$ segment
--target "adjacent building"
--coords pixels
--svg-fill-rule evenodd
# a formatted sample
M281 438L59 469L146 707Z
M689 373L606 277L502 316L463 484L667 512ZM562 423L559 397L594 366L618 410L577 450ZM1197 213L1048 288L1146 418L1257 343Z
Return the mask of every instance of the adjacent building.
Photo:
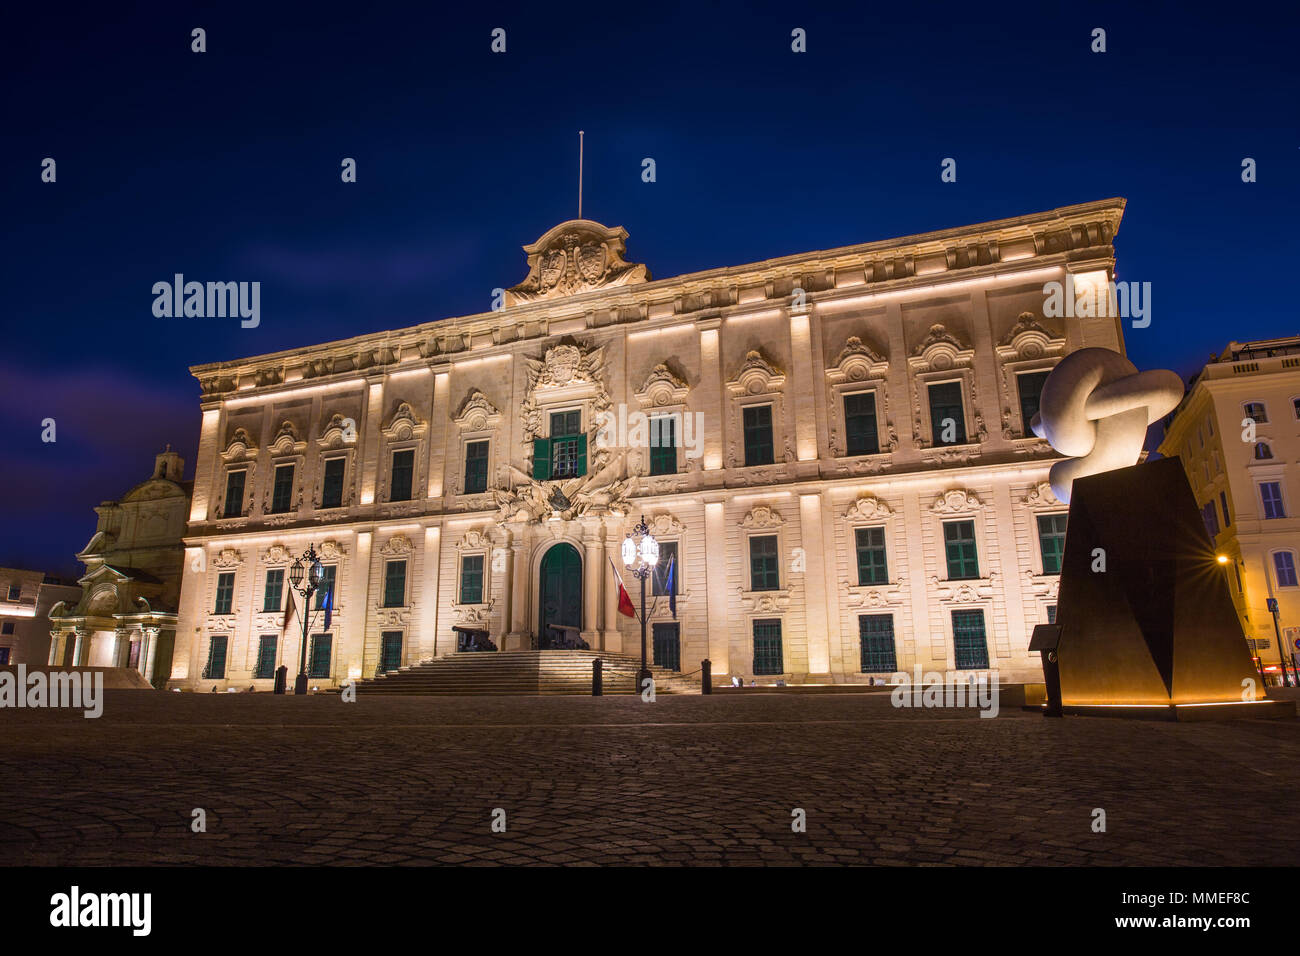
M80 588L70 582L44 572L0 567L0 665L46 663L51 634L47 618L51 609L61 602L74 603L80 598Z
M661 569L673 562L676 618L662 595L650 618L655 662L690 673L707 657L718 679L857 682L914 668L1032 677L1042 672L1027 648L1031 629L1053 616L1067 510L1046 484L1055 453L1028 428L1044 378L1065 353L1089 345L1124 351L1117 318L1045 316L1045 287L1053 282L1094 296L1112 277L1123 200L1114 198L988 223L656 279L626 256L626 231L586 220L565 221L526 247L528 275L479 314L191 369L201 385L202 421L170 684L186 688L266 687L282 662L296 674L302 650L300 598L286 620L294 559L312 543L325 564L325 585L311 602L306 659L313 685L324 686L457 652L457 627L481 628L503 650L547 647L568 632L609 655L639 650L639 625L619 614L611 567L631 526L643 516L661 544ZM333 604L328 630L321 602L328 591Z
M48 616L50 640L47 662L51 665L132 668L160 687L170 676L182 574L183 538L190 505L191 483L183 481L184 460L169 448L156 457L151 475L118 500L102 502L95 510L98 516L96 532L77 557L87 568L80 580L80 599L53 607Z
M1210 533L1216 543L1247 640L1266 667L1277 673L1281 655L1291 667L1300 648L1300 336L1244 343L1231 342L1196 375L1183 401L1169 419L1160 453L1180 457Z

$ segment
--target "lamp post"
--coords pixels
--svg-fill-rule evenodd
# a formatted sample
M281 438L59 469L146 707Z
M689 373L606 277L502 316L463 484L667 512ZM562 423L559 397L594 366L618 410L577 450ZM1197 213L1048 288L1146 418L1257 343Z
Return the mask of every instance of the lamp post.
M310 599L323 580L324 570L312 543L300 557L295 559L290 568L289 577L292 588L302 596L302 622L303 634L300 651L300 670L295 681L294 694L298 695L307 694L308 678L306 670L306 657L310 612Z
M645 681L652 676L648 667L647 654L646 587L646 581L659 561L659 546L642 516L639 521L628 533L622 545L621 554L624 563L631 573L640 579L641 606L640 611L641 639L641 667L637 677L637 692L642 691Z

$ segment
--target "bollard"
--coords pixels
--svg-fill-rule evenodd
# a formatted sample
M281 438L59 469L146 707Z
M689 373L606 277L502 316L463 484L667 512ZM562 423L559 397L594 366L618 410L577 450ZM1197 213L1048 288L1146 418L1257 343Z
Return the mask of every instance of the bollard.
M595 658L592 663L592 696L603 696L603 661L599 658Z
M701 661L701 693L708 696L712 693L711 672L711 662L708 658Z
M282 665L275 671L274 693L283 695L286 691L287 679L287 665Z

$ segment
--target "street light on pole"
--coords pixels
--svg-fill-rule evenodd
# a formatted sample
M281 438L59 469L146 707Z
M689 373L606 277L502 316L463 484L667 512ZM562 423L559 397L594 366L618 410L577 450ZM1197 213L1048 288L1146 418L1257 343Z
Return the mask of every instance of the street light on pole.
M300 670L295 681L294 694L307 694L308 680L306 669L306 655L309 627L311 597L319 587L324 577L324 569L314 548L314 544L309 544L308 549L291 564L289 575L291 587L302 596L302 610L301 614L303 633L300 651Z
M641 667L637 676L637 691L644 689L644 682L652 677L647 659L646 580L653 571L659 560L659 545L642 516L639 521L626 536L621 549L621 555L624 563L631 573L640 579Z

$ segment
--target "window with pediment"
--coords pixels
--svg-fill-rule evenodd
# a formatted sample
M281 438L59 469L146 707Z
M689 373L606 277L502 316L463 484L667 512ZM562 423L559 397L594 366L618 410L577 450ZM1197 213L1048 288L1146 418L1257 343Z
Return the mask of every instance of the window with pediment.
M847 340L834 365L826 370L828 386L828 438L831 457L856 457L874 455L893 450L897 444L897 437L888 418L887 374L889 365L881 353L857 336L851 336Z
M236 428L226 448L220 453L221 465L220 499L215 514L220 519L245 517L251 504L259 449L243 428Z
M264 514L272 516L287 516L297 512L302 504L302 480L307 442L301 439L298 427L290 420L285 419L269 447L270 459L270 473L264 495Z
M671 370L667 364L661 363L653 368L638 391L633 393L641 412L646 418L644 437L649 449L643 454L639 449L634 451L630 459L635 471L653 476L677 474L684 466L685 429L689 426L687 402L690 387Z
M458 475L454 475L450 485L463 495L483 494L488 491L493 467L493 438L503 416L479 389L472 389L453 420L458 430L459 443L457 459Z
M730 398L731 436L728 453L728 467L755 467L791 461L793 457L785 422L785 393L786 375L757 350L750 350L734 378L726 385Z
M1031 312L1024 312L996 346L1002 395L1002 435L1008 440L1037 439L1029 425L1039 406L1042 388L1050 372L1065 353L1066 343L1064 335L1052 332L1039 322Z
M325 427L318 442L319 464L318 475L314 490L314 506L321 510L348 507L356 503L355 459L358 440L357 428L354 418L335 413Z
M914 429L918 444L924 449L940 449L978 443L987 437L986 428L979 413L975 394L974 349L964 344L941 324L935 324L908 360L913 386Z
M410 403L401 401L381 430L384 446L381 455L380 500L389 503L407 502L426 497L423 492L427 458L425 441L429 424L418 417Z

